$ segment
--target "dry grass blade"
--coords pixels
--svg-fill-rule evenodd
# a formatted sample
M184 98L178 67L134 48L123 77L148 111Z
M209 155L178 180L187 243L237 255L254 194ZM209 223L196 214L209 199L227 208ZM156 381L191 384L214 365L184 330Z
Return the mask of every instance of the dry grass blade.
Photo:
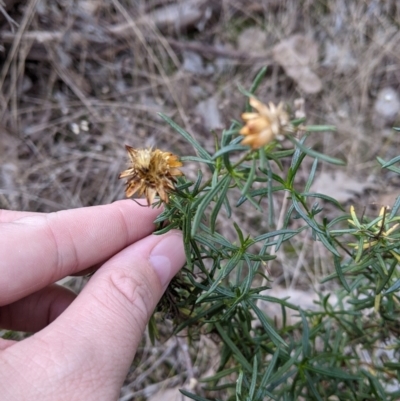
M30 24L35 15L35 11L37 4L39 0L30 0L28 4L27 9L21 22L18 30L13 41L12 46L9 52L0 74L0 89L4 87L4 82L12 62L16 56L20 43L23 34ZM1 106L2 112L0 118L2 121L4 118L8 102L7 97L10 98L13 87L6 98L2 94L2 90L0 93Z
M10 16L7 12L6 7L5 9L6 4L1 0L0 3L0 13L2 14L9 24L10 27L13 33L16 27L18 27L18 23L12 18ZM12 4L8 5L11 6L11 5Z

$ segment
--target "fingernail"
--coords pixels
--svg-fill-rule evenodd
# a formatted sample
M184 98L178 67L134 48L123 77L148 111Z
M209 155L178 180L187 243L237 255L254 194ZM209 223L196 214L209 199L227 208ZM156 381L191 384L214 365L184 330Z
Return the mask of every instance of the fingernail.
M163 287L165 287L178 271L184 264L186 259L183 246L182 234L179 232L172 232L165 235L165 236L153 249L150 254L149 260L157 274Z

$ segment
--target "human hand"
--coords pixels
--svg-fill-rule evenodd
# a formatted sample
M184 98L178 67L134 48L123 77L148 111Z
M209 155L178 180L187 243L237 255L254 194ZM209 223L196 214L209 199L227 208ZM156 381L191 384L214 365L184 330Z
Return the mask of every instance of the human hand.
M18 342L0 339L0 398L7 401L36 400L86 400L116 400L119 392L151 314L171 279L185 262L182 237L178 230L159 236L150 235L154 229L153 222L160 210L142 207L127 199L108 205L84 208L49 214L0 211L0 328L36 332L30 337ZM52 283L64 277L100 267L77 297L70 290Z

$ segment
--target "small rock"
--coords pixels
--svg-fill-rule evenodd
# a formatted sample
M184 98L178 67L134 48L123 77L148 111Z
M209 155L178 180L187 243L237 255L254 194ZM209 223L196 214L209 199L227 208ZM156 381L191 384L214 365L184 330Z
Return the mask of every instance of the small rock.
M202 57L198 53L187 51L183 52L183 64L182 66L183 70L192 73L203 76L211 75L214 71L214 67L210 65L204 66Z
M374 110L378 118L380 117L383 121L384 125L391 124L393 123L400 111L400 100L399 95L397 91L390 87L387 87L380 90L377 96L374 106Z
M183 62L182 67L184 71L195 73L201 73L203 70L203 61L200 55L196 53L187 51L183 52Z
M31 78L26 75L23 75L22 80L18 86L17 89L18 96L20 96L25 93L29 91L33 86L33 82L32 82Z
M77 5L77 8L81 10L89 15L93 15L101 8L102 4L102 2L98 0L80 0Z
M219 103L215 97L211 97L199 103L196 107L196 112L202 119L204 125L207 130L210 131L215 129L219 129L223 128L223 124L221 116L218 107Z
M177 387L168 389L163 389L159 391L147 399L149 401L180 401L184 398L183 397L179 390L180 386Z
M0 181L1 187L7 190L15 190L16 188L17 179L18 175L18 168L16 164L12 163L6 163L1 166L0 167Z
M218 57L215 59L214 66L215 64L216 73L220 74L227 73L233 69L234 64L230 58L222 57ZM227 43L215 43L215 47L218 49L225 50L234 50L234 48L231 44Z
M238 50L246 53L258 55L262 54L266 52L268 47L267 44L267 33L259 28L257 27L250 27L241 32L238 38L237 42L238 46Z
M282 41L273 48L273 57L275 61L283 67L287 75L294 80L297 84L305 93L312 94L320 92L322 89L322 82L318 76L311 69L316 67L318 62L318 46L316 42L310 38L299 34L291 36L287 39Z
M338 46L336 43L330 41L326 41L325 46L325 56L322 65L329 68L333 68L339 73L348 73L354 70L357 66L357 61L349 48L345 45Z
M207 96L207 92L201 86L195 85L193 85L189 87L190 98L191 97L195 100L199 100L203 98L203 99Z
M159 8L145 16L142 21L143 22L147 19L149 19L161 30L172 28L179 32L192 26L204 27L205 24L211 16L209 7L206 7L208 0L189 0L168 5Z
M183 62L182 67L184 71L192 72L196 74L199 74L203 72L203 60L199 54L192 52L183 52Z

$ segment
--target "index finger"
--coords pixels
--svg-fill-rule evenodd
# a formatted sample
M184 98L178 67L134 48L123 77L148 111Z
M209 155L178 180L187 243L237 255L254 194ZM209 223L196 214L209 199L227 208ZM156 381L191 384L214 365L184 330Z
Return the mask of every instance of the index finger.
M0 306L13 302L50 284L66 276L71 275L109 258L127 246L150 234L154 229L153 222L161 210L141 206L130 200L124 200L108 205L90 207L24 217L14 221L0 224Z

